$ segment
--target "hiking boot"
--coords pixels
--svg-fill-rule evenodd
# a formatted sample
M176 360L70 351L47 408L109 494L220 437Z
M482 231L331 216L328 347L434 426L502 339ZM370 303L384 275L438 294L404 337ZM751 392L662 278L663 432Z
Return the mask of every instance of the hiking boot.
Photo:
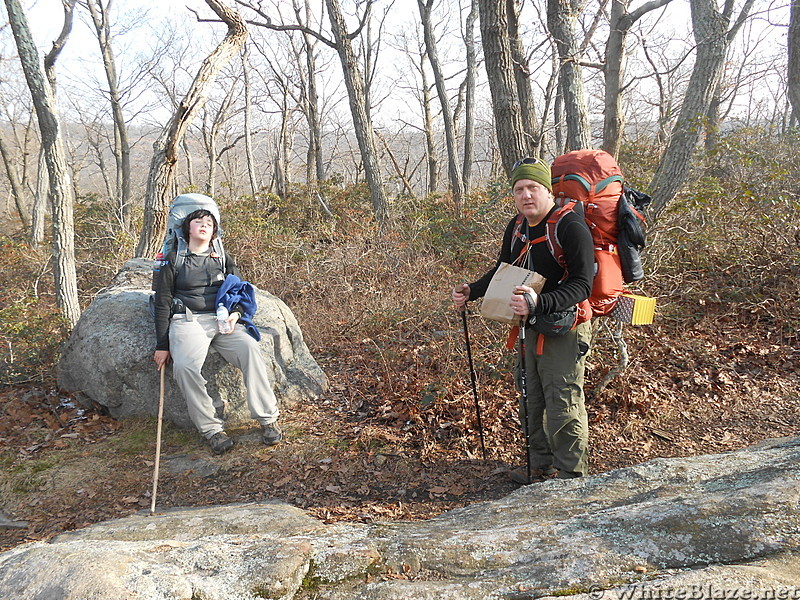
M514 469L508 472L510 477L515 483L523 485L540 482L552 477L558 473L556 469L550 465L540 468L531 468L531 478L529 479L527 475L527 467L525 466Z
M208 440L209 445L213 454L220 455L231 449L235 442L223 431L211 436Z
M276 424L272 423L273 424L266 424L262 426L262 441L268 446L272 446L277 444L283 439L283 434Z

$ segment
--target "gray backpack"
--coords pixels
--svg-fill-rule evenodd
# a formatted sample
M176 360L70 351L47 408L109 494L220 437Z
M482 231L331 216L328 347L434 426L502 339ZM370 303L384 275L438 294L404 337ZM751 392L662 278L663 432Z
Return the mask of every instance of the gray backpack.
M173 250L177 250L177 255L175 267L180 270L188 250L188 242L182 237L182 226L186 217L193 212L200 209L208 210L215 217L218 227L217 235L211 245L211 250L219 256L224 270L226 261L226 254L221 240L222 234L220 211L215 201L210 197L196 193L178 195L171 204L168 216L167 230L161 251L157 255L154 261L152 285L154 291L156 281L161 268L167 264L167 258Z

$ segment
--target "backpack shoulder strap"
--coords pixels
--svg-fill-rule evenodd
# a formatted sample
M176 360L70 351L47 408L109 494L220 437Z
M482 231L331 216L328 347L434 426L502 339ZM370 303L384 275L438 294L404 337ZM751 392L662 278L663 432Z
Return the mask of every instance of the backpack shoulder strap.
M188 243L182 238L178 238L177 241L175 265L174 265L176 272L180 270L185 261L185 257L188 252ZM211 244L212 252L216 253L220 261L222 268L224 274L225 272L227 261L227 256L221 241L218 237Z
M517 215L511 241L511 255L513 256L514 244L519 240L522 245L519 253L512 263L517 264L521 261L527 250L530 244L530 241L522 231L522 227L524 222L524 217L521 213Z
M546 240L550 251L557 263L566 270L566 261L563 248L558 238L558 227L566 213L575 211L576 201L569 201L552 213L548 219L546 225Z
M557 234L558 227L564 215L575 210L577 204L575 200L570 200L553 212L548 219L546 223L546 231L545 235L535 239L528 239L526 235L521 232L524 219L522 214L518 215L512 239L512 249L514 242L518 239L523 243L515 263L519 262L531 245L546 241L551 254L559 265L566 270L566 262L564 256L564 251Z
M182 267L185 260L185 257L188 251L188 244L186 240L179 236L176 240L176 244L175 251L176 251L175 268L176 272L180 271L181 267Z
M223 246L222 241L218 236L212 242L211 248L218 256L220 260L223 272L226 273L227 261L227 256Z

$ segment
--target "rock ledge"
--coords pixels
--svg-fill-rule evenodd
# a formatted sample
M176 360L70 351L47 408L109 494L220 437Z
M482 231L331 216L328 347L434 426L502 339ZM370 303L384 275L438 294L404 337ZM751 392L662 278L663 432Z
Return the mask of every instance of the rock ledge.
M29 543L0 555L0 597L22 600L120 600L128 598L238 600L261 598L321 598L335 600L477 599L517 600L544 597L687 599L738 597L800 599L800 444L800 438L770 441L746 450L710 456L659 460L579 480L546 482L522 488L502 499L454 510L424 522L324 524L296 508L280 502L169 510L151 517L144 513L60 535L49 543Z

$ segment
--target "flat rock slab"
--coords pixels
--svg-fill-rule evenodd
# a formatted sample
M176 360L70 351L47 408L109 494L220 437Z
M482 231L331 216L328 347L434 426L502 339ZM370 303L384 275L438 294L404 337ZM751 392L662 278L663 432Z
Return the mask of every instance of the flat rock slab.
M167 472L175 474L185 474L189 476L204 478L212 476L220 470L220 465L216 463L200 457L194 457L184 454L176 455L162 456L160 464L160 468Z
M421 522L324 524L291 505L275 502L174 510L153 516L143 513L60 535L48 543L25 544L0 555L0 598L63 600L113 600L125 598L237 600L261 598L293 598L300 590L328 600L480 599L517 600L553 596L584 598L673 598L653 589L681 589L684 599L716 598L711 587L697 592L702 583L752 590L787 590L770 599L800 599L800 438L772 441L747 450L695 458L664 459L579 480L551 480L517 490L501 500L476 504Z

